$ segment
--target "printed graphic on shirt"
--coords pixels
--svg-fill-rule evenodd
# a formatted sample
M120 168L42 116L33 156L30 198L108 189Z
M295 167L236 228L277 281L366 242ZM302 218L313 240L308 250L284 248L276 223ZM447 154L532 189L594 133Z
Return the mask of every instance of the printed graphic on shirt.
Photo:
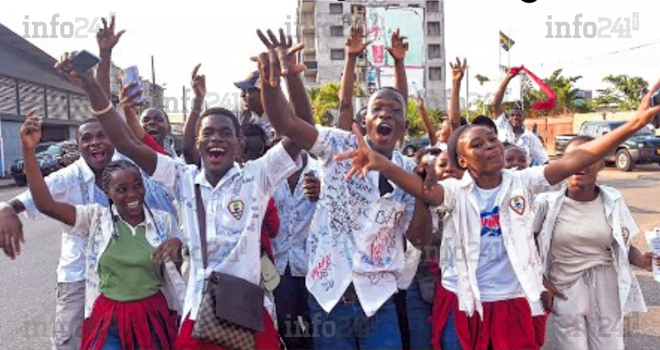
M482 211L481 214L482 229L481 234L482 237L499 237L503 234L500 227L499 210L499 206L495 206L492 211Z

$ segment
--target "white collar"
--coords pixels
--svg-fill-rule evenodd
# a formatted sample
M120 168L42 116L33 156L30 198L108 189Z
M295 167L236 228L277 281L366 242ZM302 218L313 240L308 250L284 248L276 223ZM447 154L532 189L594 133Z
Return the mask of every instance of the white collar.
M135 226L130 224L123 219L116 209L116 205L112 205L110 211L111 209L111 214L117 217L119 221L123 223L132 231L133 235L135 235L137 228L144 225L146 229L149 229L155 227L155 219L151 215L150 211L144 204L143 207L145 219L144 221Z
M198 171L194 179L194 184L213 189L220 188L223 184L231 179L240 172L240 168L238 163L234 163L232 167L220 180L214 188L208 181L206 177L206 172L205 167L202 166Z

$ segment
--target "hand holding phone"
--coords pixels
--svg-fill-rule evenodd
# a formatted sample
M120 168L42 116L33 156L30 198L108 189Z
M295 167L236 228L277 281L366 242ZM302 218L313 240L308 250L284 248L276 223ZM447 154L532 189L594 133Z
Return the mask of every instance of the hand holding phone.
M130 96L134 94L143 89L143 83L140 77L137 66L133 66L126 68L123 72L123 80L122 82L123 86L127 87L132 84L132 85L127 92L127 96ZM144 93L142 93L140 97L134 100L132 100L136 103L144 102Z
M96 56L85 50L81 51L76 53L74 57L71 60L71 65L73 69L79 73L84 73L98 64L102 60Z

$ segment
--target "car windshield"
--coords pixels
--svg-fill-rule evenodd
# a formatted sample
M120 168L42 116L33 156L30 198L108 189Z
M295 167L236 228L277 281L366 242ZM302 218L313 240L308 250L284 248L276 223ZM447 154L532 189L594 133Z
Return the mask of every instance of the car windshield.
M653 136L654 134L650 127L646 126L635 132L634 136ZM620 122L622 123L614 123L609 126L613 129L615 129L625 124L625 122Z
M42 152L45 155L49 155L54 156L59 154L62 152L62 148L61 145L51 145L46 150Z

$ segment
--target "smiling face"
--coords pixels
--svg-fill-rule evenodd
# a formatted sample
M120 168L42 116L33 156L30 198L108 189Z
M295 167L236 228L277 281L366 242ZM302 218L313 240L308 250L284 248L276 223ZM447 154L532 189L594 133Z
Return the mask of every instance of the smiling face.
M528 167L527 156L525 152L521 148L513 146L513 147L507 147L504 153L505 167L507 169L523 170Z
M110 162L114 153L114 148L111 142L107 137L99 122L88 122L80 126L78 132L78 146L81 156L92 170L103 170Z
M568 178L567 182L569 190L576 191L587 188L594 185L597 182L598 174L604 167L604 162L600 161L593 164L577 172ZM570 143L564 152L568 153L574 150L582 144L587 142L586 140L584 141L575 141Z
M461 136L458 143L458 161L461 166L469 169L476 176L492 174L501 171L504 167L503 145L499 140L494 130L484 126L472 126L465 131Z
M199 125L196 147L201 156L204 165L207 171L219 176L223 175L233 166L234 162L241 153L244 145L244 140L238 136L235 125L230 116L222 114L211 114L202 118Z
M376 151L382 154L389 155L395 149L397 141L403 137L406 127L404 107L398 100L385 98L376 98L371 102L365 121L366 130L372 148Z
M113 203L121 217L126 219L139 217L143 215L143 206L145 194L145 190L142 177L140 173L137 169L129 168L114 170L110 175L109 181L105 190L108 197Z
M436 176L440 181L450 178L462 179L464 171L457 169L452 163L449 158L449 152L442 152L436 159L434 168Z
M162 147L166 137L170 133L171 127L168 119L166 114L162 111L154 108L151 108L142 113L141 120L141 124L146 133L150 134L161 147Z
M518 128L522 128L524 125L524 116L522 111L518 109L514 109L510 111L510 116L509 120L512 127L517 129Z

